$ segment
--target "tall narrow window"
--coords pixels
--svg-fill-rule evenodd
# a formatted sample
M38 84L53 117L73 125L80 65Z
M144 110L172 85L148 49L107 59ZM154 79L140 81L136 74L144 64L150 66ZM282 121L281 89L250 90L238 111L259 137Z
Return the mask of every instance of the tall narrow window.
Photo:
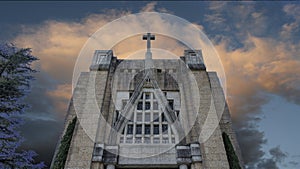
M162 122L167 122L167 120L164 113L161 114L162 120Z
M143 110L143 102L138 102L137 109L138 110Z
M150 110L151 105L150 102L145 102L145 110Z
M158 102L153 102L153 110L158 110Z
M133 122L133 117L134 119L133 114L128 120L129 122Z
M159 113L154 112L153 115L153 121L155 122L159 122Z
M142 113L137 113L136 120L138 122L142 122Z
M116 110L115 121L115 123L118 119L119 117L119 112L120 111Z
M146 112L145 115L145 122L150 122L151 120L151 116L150 112Z
M140 124L136 125L136 134L142 134L142 126L143 125Z
M165 133L168 131L168 125L166 124L162 124L162 132Z
M127 100L122 100L122 109L123 111L127 103Z
M168 100L169 105L171 109L174 109L174 101L172 100Z
M150 99L150 93L145 93L145 99Z
M150 135L151 133L151 125L150 124L146 124L145 127L145 135Z
M127 130L127 134L129 135L133 134L133 125L131 124L129 124Z
M159 125L154 125L153 132L154 135L158 135L159 133Z

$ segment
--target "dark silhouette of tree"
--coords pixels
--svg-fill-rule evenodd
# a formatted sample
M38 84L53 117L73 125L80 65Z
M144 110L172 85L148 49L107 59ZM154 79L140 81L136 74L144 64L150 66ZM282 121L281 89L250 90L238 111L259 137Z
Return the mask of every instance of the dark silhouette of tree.
M25 95L27 95L30 90L30 82L33 78L32 73L36 72L30 67L31 63L37 60L37 58L31 55L31 49L27 48L23 49L19 49L12 44L0 44L0 168L7 169L28 169L39 169L45 167L44 162L36 164L35 165L33 157L37 155L33 150L17 152L18 148L24 140L20 133L18 129L23 122L20 114L24 113L25 108L29 106L22 102Z

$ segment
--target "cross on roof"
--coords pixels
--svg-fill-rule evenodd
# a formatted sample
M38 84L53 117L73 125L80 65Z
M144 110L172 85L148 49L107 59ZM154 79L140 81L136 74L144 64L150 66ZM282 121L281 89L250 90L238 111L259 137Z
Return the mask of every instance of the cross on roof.
M151 33L147 33L146 35L143 35L143 40L147 40L147 52L150 52L151 44L151 40L155 40L155 35L151 35Z

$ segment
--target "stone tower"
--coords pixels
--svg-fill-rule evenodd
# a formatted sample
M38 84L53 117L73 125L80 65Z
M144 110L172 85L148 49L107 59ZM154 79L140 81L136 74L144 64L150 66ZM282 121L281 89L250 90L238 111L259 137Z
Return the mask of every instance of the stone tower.
M93 59L89 72L82 72L73 93L66 120L66 125L63 136L69 133L71 121L77 118L71 133L72 138L66 152L66 158L64 168L71 169L94 169L143 168L218 169L229 169L229 164L222 136L224 132L228 135L242 167L241 155L237 141L231 125L231 119L222 88L219 82L216 72L207 72L203 60L201 50L185 50L184 55L176 59L152 59L151 42L155 37L149 33L142 37L148 42L144 60L122 60L113 55L113 50L96 50ZM52 165L54 167L56 157L59 153L60 143L56 151Z

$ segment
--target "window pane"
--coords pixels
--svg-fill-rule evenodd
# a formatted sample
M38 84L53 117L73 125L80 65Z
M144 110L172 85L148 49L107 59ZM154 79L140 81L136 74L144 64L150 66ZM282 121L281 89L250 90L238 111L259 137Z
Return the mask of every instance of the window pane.
M143 95L142 93L140 99L143 100Z
M153 102L153 110L158 110L158 103L157 102Z
M140 124L138 125L136 125L136 134L142 134L142 125Z
M133 113L129 119L128 118L129 122L133 122L133 118L134 116Z
M174 101L172 100L168 100L170 108L173 109L174 109Z
M133 134L133 125L131 124L129 124L127 130L127 134Z
M120 111L116 110L115 121L115 123L118 119L119 117L119 112Z
M153 113L153 121L155 122L159 122L159 114L157 113Z
M145 93L145 99L150 99L150 93Z
M145 137L144 139L144 143L151 143L151 141L150 137Z
M168 131L168 125L167 124L163 124L162 127L162 131L163 133Z
M172 143L175 143L175 138L172 138Z
M150 124L146 124L145 127L145 135L150 135L151 133L151 128Z
M122 103L122 111L124 109L127 103L127 100L123 100Z
M159 134L159 125L154 125L153 132L153 134Z
M166 137L162 139L162 143L166 143L165 144L169 143L169 138L166 138Z
M145 113L145 122L150 122L150 116L151 118L150 114L151 113Z
M167 121L165 116L164 113L161 114L162 118L162 122L166 122Z
M160 139L158 138L154 138L153 141L154 144L159 144L160 143Z
M151 106L150 102L145 102L145 110L150 110L150 106Z
M138 102L137 109L138 110L143 110L143 102Z
M142 113L137 113L137 120L136 118L137 122L142 122Z
M135 143L142 143L142 141L141 137L136 137L135 139Z
M132 141L133 143L132 138L127 138L126 141L126 143L132 143Z

